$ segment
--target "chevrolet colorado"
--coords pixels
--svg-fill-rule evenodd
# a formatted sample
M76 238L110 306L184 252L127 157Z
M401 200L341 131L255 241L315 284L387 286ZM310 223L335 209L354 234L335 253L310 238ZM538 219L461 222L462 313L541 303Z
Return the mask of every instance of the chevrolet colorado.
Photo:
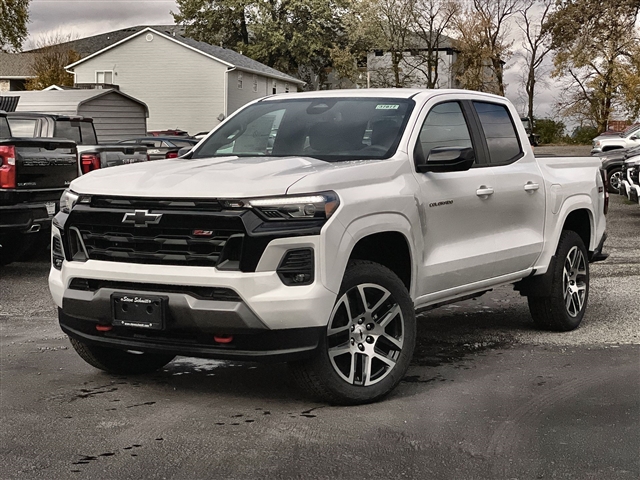
M95 171L74 181L64 195L53 226L50 290L59 309L59 323L79 355L92 366L113 373L142 373L159 369L178 355L227 359L288 361L299 384L330 403L355 404L379 400L396 386L408 368L416 341L416 312L480 295L499 285L512 284L526 297L536 326L564 332L578 327L586 311L589 292L589 262L602 260L608 198L598 158L535 158L515 108L503 97L462 90L373 89L275 95L251 103L221 123L185 157Z

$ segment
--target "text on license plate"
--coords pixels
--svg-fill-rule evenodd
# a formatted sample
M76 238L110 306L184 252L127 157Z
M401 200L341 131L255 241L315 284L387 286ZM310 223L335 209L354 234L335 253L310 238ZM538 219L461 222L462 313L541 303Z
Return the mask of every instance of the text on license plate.
M45 205L47 212L48 215L51 216L55 215L56 211L56 206L55 202L46 202Z

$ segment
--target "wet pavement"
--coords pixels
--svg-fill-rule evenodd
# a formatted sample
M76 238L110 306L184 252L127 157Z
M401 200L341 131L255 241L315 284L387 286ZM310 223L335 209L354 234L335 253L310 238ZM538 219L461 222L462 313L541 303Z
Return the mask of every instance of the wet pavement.
M582 326L577 331L561 334L535 331L531 323L525 299L505 286L482 297L428 312L420 317L418 345L411 368L397 389L384 402L358 407L331 407L307 398L293 385L285 365L242 364L180 357L156 374L141 376L111 376L89 367L77 356L58 327L46 283L47 259L12 265L0 271L0 479L125 479L275 478L343 479L366 478L503 479L640 479L640 208L613 196L607 250L612 255L605 263L592 265L591 302Z

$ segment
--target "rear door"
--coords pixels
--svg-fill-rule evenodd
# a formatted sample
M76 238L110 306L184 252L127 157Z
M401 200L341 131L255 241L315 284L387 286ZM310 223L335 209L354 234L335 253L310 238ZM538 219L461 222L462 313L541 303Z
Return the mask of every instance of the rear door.
M491 173L492 178L490 186L493 191L486 203L492 207L485 213L487 223L491 225L493 241L497 247L494 252L491 267L492 275L497 276L505 275L525 270L533 266L542 250L544 229L545 203L545 186L541 171L530 147L521 143L517 127L518 116L511 105L497 101L469 101L468 105L481 131L480 138L487 162L480 168ZM522 135L524 128L520 125Z

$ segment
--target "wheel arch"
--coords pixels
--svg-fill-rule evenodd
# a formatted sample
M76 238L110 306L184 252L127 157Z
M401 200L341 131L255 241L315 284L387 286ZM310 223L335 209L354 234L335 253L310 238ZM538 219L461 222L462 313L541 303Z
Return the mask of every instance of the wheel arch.
M359 218L350 223L346 228L346 235L343 236L338 249L340 253L332 267L336 275L331 276L337 284L327 286L334 291L338 291L349 261L354 259L374 261L381 264L394 271L403 282L407 288L411 297L415 298L414 292L416 275L416 249L412 225L405 216L395 213L382 213Z

